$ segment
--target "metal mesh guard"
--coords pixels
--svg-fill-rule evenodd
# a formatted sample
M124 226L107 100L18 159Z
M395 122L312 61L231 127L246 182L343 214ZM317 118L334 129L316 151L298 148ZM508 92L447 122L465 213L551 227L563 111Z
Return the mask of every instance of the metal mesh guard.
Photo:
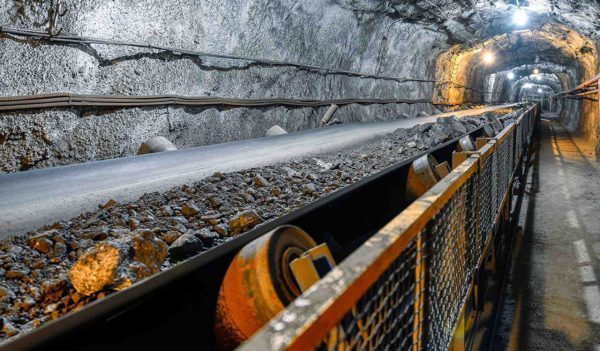
M451 343L458 320L486 243L492 232L502 199L509 188L512 176L519 160L514 158L522 154L521 148L527 146L533 126L534 113L527 113L502 141L498 142L493 153L484 160L478 172L472 173L450 197L442 207L408 243L401 252L359 299L334 328L324 333L325 337L314 349L321 350L447 350Z
M422 246L420 236L417 236L378 280L369 289L335 329L331 331L321 347L328 350L400 350L408 348L417 342L420 321L418 317L421 312L420 294L417 293L417 285L423 283L423 275L416 272L421 270L417 268L423 264Z
M472 176L460 188L417 236L409 244L378 280L368 290L337 327L331 331L321 347L324 350L399 350L414 349L443 350L449 344L453 331L458 319L459 311L468 291L468 282L472 277L477 258L475 202L476 177ZM423 330L430 331L423 340Z

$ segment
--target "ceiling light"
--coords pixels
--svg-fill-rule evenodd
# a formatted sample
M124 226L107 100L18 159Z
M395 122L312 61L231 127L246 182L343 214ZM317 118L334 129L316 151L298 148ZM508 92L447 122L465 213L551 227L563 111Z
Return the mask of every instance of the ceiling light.
M537 90L538 93L542 93L543 90L541 88Z
M512 16L513 18L513 23L517 25L518 26L523 26L527 23L528 19L527 13L523 10L519 8L514 11Z
M540 72L538 68L536 68L533 70L533 74L539 74Z
M515 78L515 74L513 72L509 72L507 76L509 80L511 80Z
M484 63L486 64L490 64L494 62L494 57L493 53L489 52L485 52L483 56Z

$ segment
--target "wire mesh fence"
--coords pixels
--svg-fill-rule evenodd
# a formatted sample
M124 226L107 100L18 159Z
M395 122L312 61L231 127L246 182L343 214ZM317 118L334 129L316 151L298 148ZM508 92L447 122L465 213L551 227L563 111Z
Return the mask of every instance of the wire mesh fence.
M494 209L498 208L495 204L495 194L496 188L493 183L493 171L496 157L495 153L493 153L483 160L483 164L480 168L479 177L478 198L479 234L477 239L478 254L482 253L488 238L488 236L492 229L494 222L495 212Z
M427 246L427 278L425 284L427 288L425 331L427 331L424 345L426 350L445 350L450 342L454 329L459 317L461 306L469 288L469 282L472 278L477 263L476 236L477 223L475 200L477 185L476 173L474 173L453 195L440 211L428 224L425 230Z
M347 306L343 313L338 313L332 328L312 330L312 337L305 336L308 328L305 324L298 330L287 331L285 336L271 330L263 333L254 339L287 340L279 349L285 349L296 341L305 339L295 345L306 345L308 339L314 340L313 348L320 350L447 350L451 344L465 302L471 288L487 244L491 239L493 229L509 190L524 147L528 146L536 111L528 111L514 124L504 129L505 136L491 143L494 150L486 156L471 157L451 173L444 184L438 183L440 192L430 196L425 195L413 204L413 210L403 212L390 223L418 223L408 227L394 240L403 242L403 247L368 288ZM288 313L305 314L306 324L319 325L321 314L337 298L328 296L328 302L304 310L295 306ZM374 249L379 235L384 235L384 228L362 246L364 250ZM339 271L356 271L361 267L347 267L343 261ZM250 350L260 344L251 341L244 350ZM354 286L351 281L342 281L349 291ZM384 248L380 255L393 250L391 244L388 249ZM336 295L346 290L335 288ZM314 298L309 293L306 298ZM311 312L318 311L314 316Z
M421 241L421 237L417 236L409 243L407 247L361 298L335 329L331 331L320 347L324 350L399 350L406 349L419 341L415 339L420 328L422 310L422 292L418 287L422 282L424 278L419 267L423 265L423 257Z

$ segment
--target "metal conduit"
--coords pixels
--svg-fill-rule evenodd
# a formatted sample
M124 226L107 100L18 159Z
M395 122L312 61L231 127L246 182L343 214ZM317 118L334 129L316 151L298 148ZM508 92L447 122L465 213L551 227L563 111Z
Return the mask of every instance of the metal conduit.
M357 98L322 100L310 99L269 98L263 99L245 99L214 97L197 97L174 95L126 96L116 95L85 95L65 93L7 97L0 97L0 111L12 111L16 110L67 107L135 107L167 105L198 106L218 105L244 107L254 107L278 105L284 106L307 107L329 106L333 104L339 105L358 104L393 104L404 103L408 104L427 103L432 103L431 99L398 99L394 98L382 99Z

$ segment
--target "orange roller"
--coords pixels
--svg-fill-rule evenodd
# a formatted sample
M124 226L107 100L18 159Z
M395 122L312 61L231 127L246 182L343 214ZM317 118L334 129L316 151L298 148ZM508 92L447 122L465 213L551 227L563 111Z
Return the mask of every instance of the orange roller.
M220 289L217 305L215 330L220 349L228 350L233 349L251 336L296 298L301 293L293 277L289 264L303 253L316 245L313 239L299 228L292 226L281 226L248 244L235 256L228 269Z

